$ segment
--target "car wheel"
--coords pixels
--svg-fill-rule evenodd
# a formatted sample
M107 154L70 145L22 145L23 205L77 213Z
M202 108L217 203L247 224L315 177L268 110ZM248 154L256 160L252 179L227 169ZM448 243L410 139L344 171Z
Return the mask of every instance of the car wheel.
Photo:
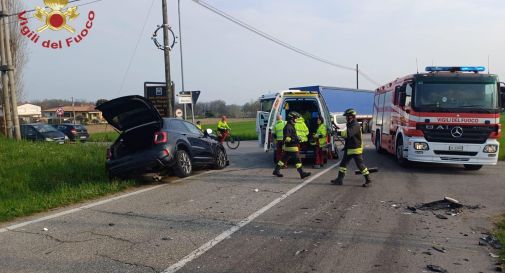
M226 155L223 149L221 148L220 147L216 153L215 160L215 162L213 166L214 169L224 169L226 166Z
M474 171L479 170L484 166L482 165L476 165L464 164L464 168L467 170L472 170Z
M179 150L176 152L175 161L175 165L173 168L175 175L181 178L182 178L186 177L190 175L192 171L192 164L191 159L187 152L184 150Z
M399 135L400 138L397 140L396 147L396 156L398 164L402 167L404 167L404 168L409 166L409 161L404 156L404 146L402 137Z

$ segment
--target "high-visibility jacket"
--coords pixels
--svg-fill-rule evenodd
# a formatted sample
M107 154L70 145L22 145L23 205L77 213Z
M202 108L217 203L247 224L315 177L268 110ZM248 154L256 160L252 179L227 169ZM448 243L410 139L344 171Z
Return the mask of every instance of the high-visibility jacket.
M217 126L218 130L229 130L231 129L228 125L226 121L221 121L221 120L219 121Z
M202 126L198 124L196 124L196 126L201 132L202 130Z
M322 123L323 124L320 124L316 132L315 136L319 141L319 146L321 147L325 147L327 143L327 130L326 125Z
M309 130L303 118L301 117L297 119L296 119L294 127L295 127L296 133L301 143L302 142L307 142L308 140Z
M284 133L283 135L284 128L286 125L286 121L278 120L275 125L274 124L273 131L274 139L278 141L282 141L284 138Z
M349 123L347 123L347 129L343 131L338 131L339 135L345 138L345 143L344 148L346 152L348 155L357 154L362 154L363 150L362 133L360 124L356 121L354 120L353 122Z
M297 132L295 128L292 123L287 123L284 128L283 132L284 140L283 150L287 152L298 152L299 150L298 143L299 145L299 137L297 136Z

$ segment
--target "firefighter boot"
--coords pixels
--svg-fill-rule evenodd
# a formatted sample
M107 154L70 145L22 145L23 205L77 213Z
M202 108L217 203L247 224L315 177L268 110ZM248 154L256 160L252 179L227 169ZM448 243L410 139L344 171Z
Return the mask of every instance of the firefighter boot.
M301 167L296 170L299 172L301 180L302 179L303 179L311 175L311 173L309 172L304 172L302 168Z
M336 179L332 180L331 181L332 184L341 185L343 185L343 181L345 174L346 173L340 172L339 171L338 176Z
M372 186L371 185L372 181L369 175L364 175L365 179L365 183L361 186L366 187Z
M277 176L278 177L283 177L283 176L280 172L280 170L281 166L277 164L275 167L274 172L273 170L273 175Z

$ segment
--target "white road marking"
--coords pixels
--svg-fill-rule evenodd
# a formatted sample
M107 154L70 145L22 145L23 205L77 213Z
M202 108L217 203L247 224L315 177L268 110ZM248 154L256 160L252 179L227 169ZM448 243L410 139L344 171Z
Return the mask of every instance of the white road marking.
M161 273L174 273L183 268L185 265L194 260L224 240L240 229L245 226L270 209L278 204L282 201L302 188L316 179L338 166L341 162L338 162L327 169L315 175L301 184L300 184L259 210L255 212L237 224L206 243L186 256L176 263L166 269Z
M24 222L5 227L6 228L0 228L0 233L1 233L16 229L32 224L52 219L84 210L101 205L114 201L136 195L150 191L169 185L170 184L163 184L136 191L122 195L103 200L93 203L76 208L57 213L29 221ZM208 171L203 173L172 181L170 182L172 183L190 179L215 172L216 171Z

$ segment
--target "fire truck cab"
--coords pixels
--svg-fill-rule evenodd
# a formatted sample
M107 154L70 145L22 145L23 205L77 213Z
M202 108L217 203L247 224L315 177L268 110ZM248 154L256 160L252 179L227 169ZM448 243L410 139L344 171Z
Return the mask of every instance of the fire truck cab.
M473 170L478 170L484 165L495 165L498 159L499 141L501 136L500 115L503 111L504 101L504 91L496 75L478 73L486 70L484 67L426 67L427 73L420 73L399 78L377 89L375 93L372 126L372 140L378 152L387 152L395 155L399 164L406 167L410 161L455 164L463 164L466 169Z

